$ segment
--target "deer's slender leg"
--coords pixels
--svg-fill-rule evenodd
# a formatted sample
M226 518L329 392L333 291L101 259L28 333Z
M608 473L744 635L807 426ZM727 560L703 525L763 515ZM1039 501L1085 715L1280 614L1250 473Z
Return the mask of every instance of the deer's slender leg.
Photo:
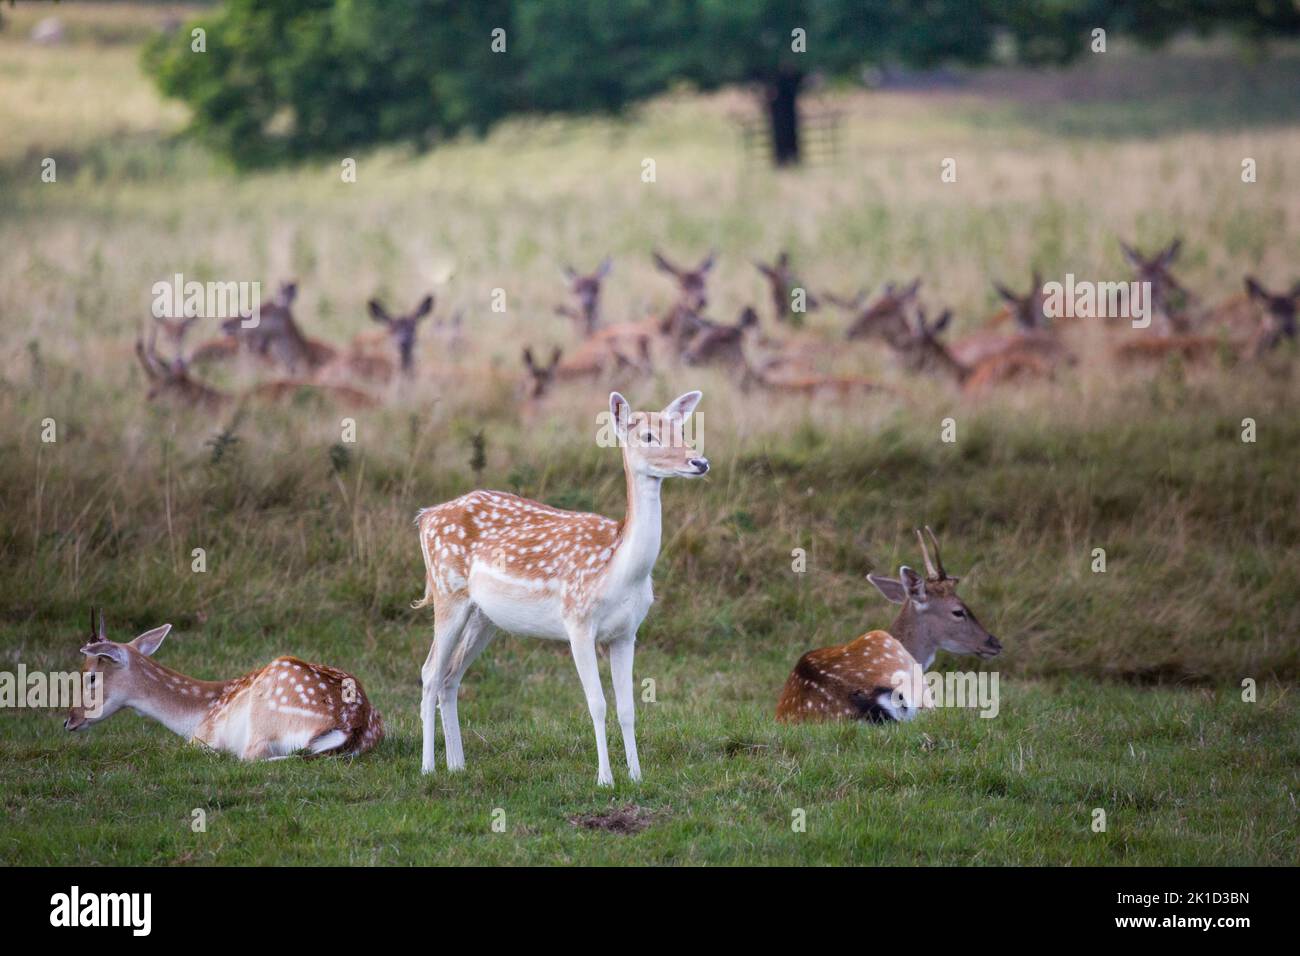
M606 717L606 702L600 680L596 651L594 629L589 622L567 624L573 658L585 693L595 733L598 756L598 786L613 786L613 779L609 762L605 721Z
M464 769L464 758L457 711L459 686L467 669L498 633L484 613L476 608L470 614L463 628L456 648L452 653L439 701L445 744L446 760L449 772Z
M635 691L633 677L633 663L635 648L635 633L610 645L610 668L618 719L620 724L630 779L640 782L641 774L635 737Z
M434 640L422 669L423 686L421 711L423 730L422 772L428 774L435 771L435 712L451 652L457 643L472 606L466 596L439 595L435 599L435 626Z

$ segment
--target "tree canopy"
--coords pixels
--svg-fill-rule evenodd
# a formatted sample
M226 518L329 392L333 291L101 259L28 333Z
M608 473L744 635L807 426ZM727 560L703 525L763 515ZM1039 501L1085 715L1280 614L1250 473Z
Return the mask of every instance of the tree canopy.
M1255 35L1300 32L1300 10L1288 3L1245 3L1223 0L607 0L227 0L178 33L159 38L145 50L146 63L163 92L191 105L193 133L243 166L330 154L384 142L407 141L427 145L465 130L482 132L509 115L615 113L683 81L706 90L733 83L751 84L762 92L778 163L798 161L798 96L810 76L847 75L872 64L980 63L991 56L999 33L1011 37L1017 56L1028 62L1062 62L1086 49L1092 28L1102 27L1160 41L1181 26L1206 29L1222 24Z

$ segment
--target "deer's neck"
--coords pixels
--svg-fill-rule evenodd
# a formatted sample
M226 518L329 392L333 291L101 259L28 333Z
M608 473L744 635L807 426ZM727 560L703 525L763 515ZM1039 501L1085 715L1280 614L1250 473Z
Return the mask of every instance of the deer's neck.
M938 641L926 636L920 622L919 615L910 600L899 611L890 629L890 634L903 645L925 671L933 661L938 649Z
M621 528L619 542L611 566L616 581L623 584L631 584L650 576L657 558L662 540L661 492L662 478L636 474L630 464L625 450L624 459L627 488L627 511Z
M139 661L138 691L128 702L127 706L144 716L156 720L178 735L189 739L209 712L228 682L220 681L201 681L165 667L147 658Z

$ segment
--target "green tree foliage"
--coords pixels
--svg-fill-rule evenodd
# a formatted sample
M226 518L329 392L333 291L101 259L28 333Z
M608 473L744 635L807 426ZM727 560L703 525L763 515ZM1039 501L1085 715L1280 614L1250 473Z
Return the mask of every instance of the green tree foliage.
M243 166L347 151L382 142L406 141L427 145L465 130L481 132L508 115L523 113L616 113L681 81L706 89L734 83L750 84L762 93L778 164L798 161L798 97L812 75L850 76L867 65L889 62L924 65L942 61L977 63L989 58L1000 33L1011 37L1019 57L1030 62L1060 62L1083 51L1097 25L1160 41L1182 25L1204 30L1223 23L1247 34L1297 33L1300 13L1291 3L1228 0L663 0L228 0L179 32L149 45L144 58L163 92L191 105L193 133ZM204 53L193 50L193 27L206 30Z

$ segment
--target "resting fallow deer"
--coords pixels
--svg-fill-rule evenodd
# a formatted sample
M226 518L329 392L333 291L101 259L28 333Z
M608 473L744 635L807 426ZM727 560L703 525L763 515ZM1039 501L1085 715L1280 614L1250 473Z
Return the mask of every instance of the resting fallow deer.
M729 325L708 322L691 337L682 354L682 361L688 365L702 365L715 364L729 369L740 370L746 367L744 341L747 331L757 328L759 321L758 313L751 307L747 305L741 312L735 324Z
M127 644L108 640L101 611L97 624L92 610L91 636L80 652L85 656L83 671L94 684L98 706L72 706L63 726L71 732L102 722L124 708L158 721L179 736L248 761L283 758L297 754L308 756L357 756L375 747L384 735L381 715L373 707L357 679L339 669L281 656L265 667L231 680L206 681L190 677L157 663L152 657L171 629L170 623L143 633Z
M1284 339L1295 340L1297 335L1297 310L1300 305L1300 282L1295 283L1288 292L1274 293L1266 289L1252 276L1246 276L1245 281L1248 294L1253 302L1257 303L1264 311L1263 319L1253 337L1251 352L1257 356L1274 348Z
M916 298L921 282L919 277L900 289L891 282L886 284L879 297L867 306L851 321L845 332L846 339L880 338L888 344L896 346L907 339L910 333L907 313L907 309Z
M801 285L790 268L790 258L788 252L782 250L773 264L769 264L755 260L754 265L767 281L775 319L778 323L787 322L796 326L802 324L803 314L794 310L791 293ZM805 311L812 311L820 308L820 300L809 290L805 289Z
M576 308L566 304L556 307L556 313L572 320L583 337L590 337L601 324L600 299L602 284L612 268L612 259L607 256L592 273L580 274L569 265L564 266L564 275L570 291L576 301Z
M688 443L684 426L701 399L700 391L686 392L658 413L634 412L620 393L610 393L611 439L621 446L628 493L627 513L621 522L593 514L565 511L503 492L477 491L419 513L416 520L426 571L425 596L414 605L434 607L434 641L422 669L423 773L435 771L435 709L441 711L448 770L462 770L464 759L457 713L457 695L465 671L499 630L568 643L585 693L596 737L599 786L612 785L605 729L606 703L597 666L597 645L609 646L611 676L630 778L641 779L634 732L635 707L633 660L636 633L653 600L651 577L662 538L661 485L666 478L704 476L710 465Z
M1181 250L1182 238L1175 238L1168 246L1151 255L1146 255L1121 240L1120 247L1126 260L1134 270L1134 280L1150 284L1149 301L1152 331L1160 336L1187 333L1191 327L1187 312L1195 302L1195 298L1173 275L1170 268Z
M1049 377L1053 370L1052 362L1030 349L1008 348L972 365L959 361L939 338L951 320L951 310L945 310L938 319L929 323L925 309L918 309L907 340L894 347L907 368L914 372L939 374L948 377L968 392L976 392L990 385L1018 379Z
M668 338L680 349L703 326L700 317L708 305L707 279L716 261L716 254L712 251L693 269L680 268L656 250L652 255L656 267L675 279L678 289L678 299L659 322L659 332Z
M179 355L170 361L163 360L154 349L152 340L148 346L138 338L135 350L149 383L147 399L211 413L221 412L243 398L281 403L303 394L319 395L345 407L367 408L376 405L374 397L361 390L345 384L331 384L299 379L280 379L255 385L237 396L207 385L193 378L188 360Z
M1035 269L1029 290L1022 296L1001 283L994 284L996 290L1004 302L1004 312L994 317L988 325L995 326L1009 320L1013 326L1012 333L1002 333L989 328L970 333L950 344L947 348L957 361L972 368L998 355L1013 352L1030 353L1051 361L1060 360L1073 361L1045 310L1045 299L1041 275Z
M924 578L908 566L900 566L898 579L871 574L867 578L889 601L902 605L888 631L873 630L846 644L812 651L802 656L785 684L777 709L777 719L784 722L854 719L873 721L908 720L930 705L922 676L940 650L989 658L1001 652L1002 644L984 629L955 591L959 579L945 574L936 536L926 527L934 552L933 560L917 530L926 569Z
M435 300L433 294L424 297L411 312L395 315L391 314L377 298L371 298L367 304L367 310L372 320L382 326L384 336L396 350L402 375L410 375L414 367L414 349L420 325L432 312ZM359 355L366 353L365 344L359 340L354 340L352 354Z

